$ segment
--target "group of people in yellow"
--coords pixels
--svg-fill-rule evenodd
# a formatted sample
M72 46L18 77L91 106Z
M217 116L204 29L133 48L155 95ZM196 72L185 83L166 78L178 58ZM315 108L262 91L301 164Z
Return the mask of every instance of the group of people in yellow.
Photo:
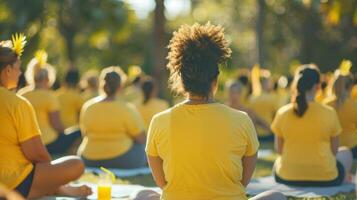
M215 96L218 87L219 67L229 59L231 52L221 27L208 23L203 25L195 24L191 26L185 25L175 32L169 44L168 63L167 67L170 72L169 83L173 92L185 96L185 100L169 108L168 102L158 98L158 89L154 80L141 74L140 68L134 67L130 86L127 76L120 67L112 66L104 68L99 75L89 72L84 75L85 88L79 89L80 75L78 69L72 68L66 72L62 86L54 92L51 88L56 78L55 68L47 62L47 53L39 50L27 66L25 75L28 86L17 90L21 61L20 57L26 42L24 35L15 35L12 41L2 41L0 45L0 183L26 198L37 198L47 195L60 195L82 197L90 195L93 191L87 186L71 186L67 184L77 179L83 174L85 167L130 168L150 166L154 180L163 191L160 198L166 200L197 199L248 199L244 191L254 173L260 141L274 140L278 156L273 169L275 180L280 183L295 186L334 186L351 181L351 170L353 159L357 157L357 87L348 67L341 67L325 83L325 87L321 88L323 77L316 65L309 64L298 67L293 79L281 77L274 83L269 71L254 67L251 71L227 82L225 104L220 103ZM250 199L286 199L282 193L268 190ZM69 155L75 152L78 156L65 156L52 161L51 154ZM143 199L152 199L158 195L149 194Z

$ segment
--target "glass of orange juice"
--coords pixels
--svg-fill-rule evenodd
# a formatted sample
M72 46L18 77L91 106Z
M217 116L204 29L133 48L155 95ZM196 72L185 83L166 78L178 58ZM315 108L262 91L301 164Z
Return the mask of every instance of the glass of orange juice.
M111 198L111 197L112 179L110 175L111 174L105 173L101 173L99 176L100 179L99 180L97 187L98 196L98 200L110 200Z

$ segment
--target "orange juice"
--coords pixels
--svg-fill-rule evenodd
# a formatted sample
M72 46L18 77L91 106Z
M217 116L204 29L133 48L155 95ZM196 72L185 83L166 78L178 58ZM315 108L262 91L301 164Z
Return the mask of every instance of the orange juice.
M111 198L111 185L98 185L98 200L110 200Z

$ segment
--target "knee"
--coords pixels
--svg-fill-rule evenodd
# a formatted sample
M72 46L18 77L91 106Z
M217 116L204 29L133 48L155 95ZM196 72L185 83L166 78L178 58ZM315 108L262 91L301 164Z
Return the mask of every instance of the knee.
M344 155L352 158L353 156L352 151L350 150L351 149L345 146L341 146L340 148L339 146L338 153L339 154L343 154Z
M73 158L72 157L69 161L68 159L68 165L70 165L69 170L68 170L72 179L74 180L79 178L84 172L85 170L85 166L82 160L77 157Z

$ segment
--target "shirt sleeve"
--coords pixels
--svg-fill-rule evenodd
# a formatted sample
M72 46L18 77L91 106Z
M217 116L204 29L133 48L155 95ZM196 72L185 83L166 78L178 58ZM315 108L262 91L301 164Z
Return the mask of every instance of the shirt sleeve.
M278 111L275 116L271 125L271 129L275 135L279 137L283 137L283 134L281 128L283 118L281 113Z
M27 100L23 99L15 110L14 115L15 125L17 130L18 136L18 140L19 142L23 142L36 136L38 136L41 134L36 117L35 112L32 106Z
M145 150L148 155L151 156L158 156L157 141L157 136L156 136L158 131L157 126L157 121L155 117L151 120L151 122L149 126L147 138L146 146Z
M247 118L245 127L245 131L247 136L247 148L245 154L245 156L251 156L255 154L258 150L259 146L259 142L258 140L256 131L253 123L251 119L250 119L248 115Z
M143 132L145 129L144 123L142 118L140 114L137 110L134 105L128 104L128 115L126 118L126 127L128 131L128 134L132 136L136 136Z

